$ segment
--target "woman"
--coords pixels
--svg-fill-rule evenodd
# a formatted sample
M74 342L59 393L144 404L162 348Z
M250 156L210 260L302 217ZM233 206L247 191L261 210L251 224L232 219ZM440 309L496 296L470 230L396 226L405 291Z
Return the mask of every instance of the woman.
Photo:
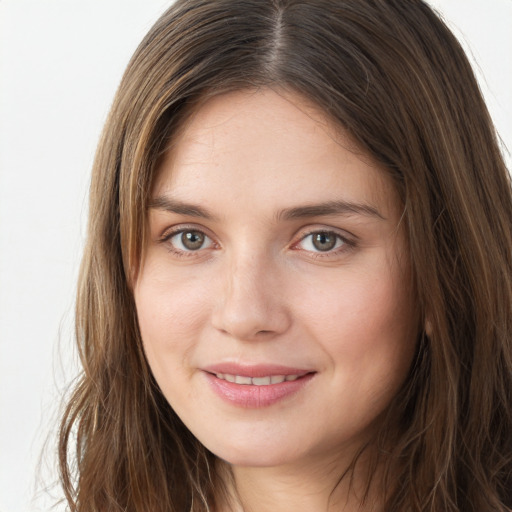
M60 452L63 485L72 510L195 511L337 510L400 511L504 511L512 508L512 385L511 308L512 198L510 182L491 122L469 65L455 38L422 0L349 0L305 2L278 0L182 0L173 5L150 31L131 60L116 97L97 154L91 189L89 233L79 286L76 329L84 371L62 421ZM76 434L77 474L70 472L70 446Z

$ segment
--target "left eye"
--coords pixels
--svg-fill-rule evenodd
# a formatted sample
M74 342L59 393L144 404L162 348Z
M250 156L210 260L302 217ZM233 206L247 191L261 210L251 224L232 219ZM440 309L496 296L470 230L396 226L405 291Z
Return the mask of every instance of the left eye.
M201 231L195 230L184 230L176 233L168 239L170 244L178 251L186 252L190 252L211 247L213 243L211 239Z
M307 251L318 252L328 252L343 246L347 243L337 233L326 231L321 231L307 234L299 243L300 248Z

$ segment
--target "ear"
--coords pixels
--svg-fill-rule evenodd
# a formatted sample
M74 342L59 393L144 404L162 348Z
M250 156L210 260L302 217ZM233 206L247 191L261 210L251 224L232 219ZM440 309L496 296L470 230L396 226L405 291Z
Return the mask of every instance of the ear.
M427 337L431 337L432 333L432 325L431 321L427 318L425 321L424 327L424 331L427 336Z
M131 290L132 289L133 289L137 280L140 270L140 269L138 265L132 265L129 270L128 280L128 284Z
M142 254L137 258L132 256L127 263L125 268L129 269L125 273L126 278L129 289L133 292L136 285L138 279L142 271L142 267L144 263L144 254Z

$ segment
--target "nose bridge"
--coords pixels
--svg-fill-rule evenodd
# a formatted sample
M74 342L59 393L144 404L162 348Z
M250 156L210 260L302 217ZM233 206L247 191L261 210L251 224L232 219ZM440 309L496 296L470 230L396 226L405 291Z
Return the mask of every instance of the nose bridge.
M243 340L248 340L276 335L285 331L289 325L289 317L285 302L279 292L279 271L276 260L267 252L261 249L257 251L245 248L233 252L226 259L221 278L219 301L215 312L213 321L216 328L236 338Z

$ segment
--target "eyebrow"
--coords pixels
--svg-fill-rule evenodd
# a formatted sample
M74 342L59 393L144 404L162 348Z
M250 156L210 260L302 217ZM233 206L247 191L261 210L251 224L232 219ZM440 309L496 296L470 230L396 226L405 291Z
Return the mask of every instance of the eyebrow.
M212 220L216 220L216 217L208 210L200 206L187 203L165 196L159 196L149 201L148 206L151 209L158 209L167 211L173 213Z
M330 201L318 204L307 205L284 209L277 214L277 220L290 220L300 218L335 215L350 215L355 214L378 218L382 220L386 220L384 216L374 207L368 204L339 200L341 201Z
M306 205L284 209L279 211L275 216L276 220L291 220L295 219L336 215L361 215L378 218L385 221L385 217L373 206L368 204L339 200L341 201L330 201L317 204ZM151 209L158 209L167 211L173 213L212 220L217 220L216 216L212 214L209 210L200 206L183 202L167 196L159 196L150 200L148 206Z

